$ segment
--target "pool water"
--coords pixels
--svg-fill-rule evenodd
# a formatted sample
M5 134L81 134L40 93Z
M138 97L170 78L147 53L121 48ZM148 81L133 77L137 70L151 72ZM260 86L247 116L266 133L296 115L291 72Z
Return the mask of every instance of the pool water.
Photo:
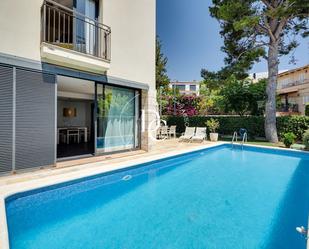
M125 171L102 175L9 197L6 201L6 206L10 244L11 249L127 249L192 249L196 248L207 249L305 249L306 241L296 232L295 227L301 225L307 226L309 206L309 155L304 153L282 152L277 150L261 149L250 147L232 149L229 144L158 161Z

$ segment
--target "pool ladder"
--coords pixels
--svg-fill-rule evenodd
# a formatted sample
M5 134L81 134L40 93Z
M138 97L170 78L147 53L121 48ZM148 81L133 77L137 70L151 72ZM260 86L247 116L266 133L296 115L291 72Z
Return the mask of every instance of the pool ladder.
M232 149L234 146L234 141L236 141L237 143L238 139L238 135L236 131L235 131L233 135L232 142L231 141L232 145Z
M242 148L243 150L243 146L246 141L247 144L247 133L246 131L243 135L242 143L241 146L242 144Z
M233 135L232 142L232 149L234 146L234 141L237 142L238 140L238 133L235 131ZM245 142L247 142L247 133L246 131L243 135L241 145L242 150L243 148L243 144L244 146Z

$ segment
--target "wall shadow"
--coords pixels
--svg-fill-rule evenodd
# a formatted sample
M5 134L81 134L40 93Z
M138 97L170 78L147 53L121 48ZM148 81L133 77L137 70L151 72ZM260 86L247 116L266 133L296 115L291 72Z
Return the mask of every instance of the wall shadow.
M266 249L306 249L306 241L301 235L296 232L295 227L303 225L306 227L308 225L309 203L309 160L302 159L296 169L289 183L287 191L285 195L280 204L279 210L277 215L273 223L272 230L267 241L261 248Z

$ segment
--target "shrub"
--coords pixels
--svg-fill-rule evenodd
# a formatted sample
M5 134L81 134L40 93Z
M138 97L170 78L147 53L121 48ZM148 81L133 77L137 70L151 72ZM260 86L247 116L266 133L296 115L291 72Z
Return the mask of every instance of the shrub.
M218 120L212 118L206 121L206 126L209 128L210 132L215 133L218 128L219 128L220 124Z
M297 138L297 140L302 140L303 135L306 130L309 129L309 117L303 116L286 116L282 117L278 117L277 120L277 127L279 135L280 136L282 136L284 133L291 132L295 134Z
M289 133L284 133L282 137L283 142L287 148L290 148L291 145L295 143L296 135L293 133L291 132L287 132Z
M161 100L160 98L158 102L162 104L162 110L164 114L169 115L173 115L174 113L178 116L187 115L187 116L191 116L198 115L198 105L200 101L200 97L193 95L194 96L186 95L180 95L175 97L171 96L161 96ZM175 101L175 105L174 107L174 103ZM174 109L175 106L175 111Z
M245 128L248 132L248 136L253 137L265 137L264 124L264 116L215 116L215 118L219 121L220 125L218 132L223 135L232 135L234 131L237 131L241 128ZM278 133L281 138L284 133L291 132L297 136L297 140L302 140L303 135L305 131L309 129L309 117L303 116L285 116L281 117L277 117L277 125ZM185 124L194 127L200 127L205 126L206 121L214 117L206 116L194 116L190 117L176 116L164 116L163 119L166 120L168 125L177 125L177 132L181 133L185 131Z
M305 115L308 116L309 116L309 103L307 103L305 107Z
M252 116L248 117L244 116L243 117L235 116L216 116L215 119L219 121L220 126L218 129L218 133L225 135L232 135L234 131L238 131L240 127L241 128L246 128L248 131L248 135L256 137L265 137L264 128L264 118L260 116ZM164 116L163 119L166 120L168 125L177 125L177 133L181 133L185 131L185 123L189 126L196 127L203 127L207 121L214 117L204 116L194 116L190 117L174 116Z
M309 130L308 130L304 133L303 138L303 142L306 147L307 151L309 148Z

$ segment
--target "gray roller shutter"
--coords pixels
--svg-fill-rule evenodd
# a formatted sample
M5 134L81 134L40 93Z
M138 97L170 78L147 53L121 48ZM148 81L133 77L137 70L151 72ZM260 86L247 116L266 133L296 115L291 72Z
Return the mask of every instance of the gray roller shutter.
M12 151L13 145L12 147L13 125L13 68L10 67L0 66L0 173L12 171Z
M56 91L55 76L48 74L20 69L16 69L16 123L15 164L16 170L50 165L54 164L56 159L55 134L55 111Z

